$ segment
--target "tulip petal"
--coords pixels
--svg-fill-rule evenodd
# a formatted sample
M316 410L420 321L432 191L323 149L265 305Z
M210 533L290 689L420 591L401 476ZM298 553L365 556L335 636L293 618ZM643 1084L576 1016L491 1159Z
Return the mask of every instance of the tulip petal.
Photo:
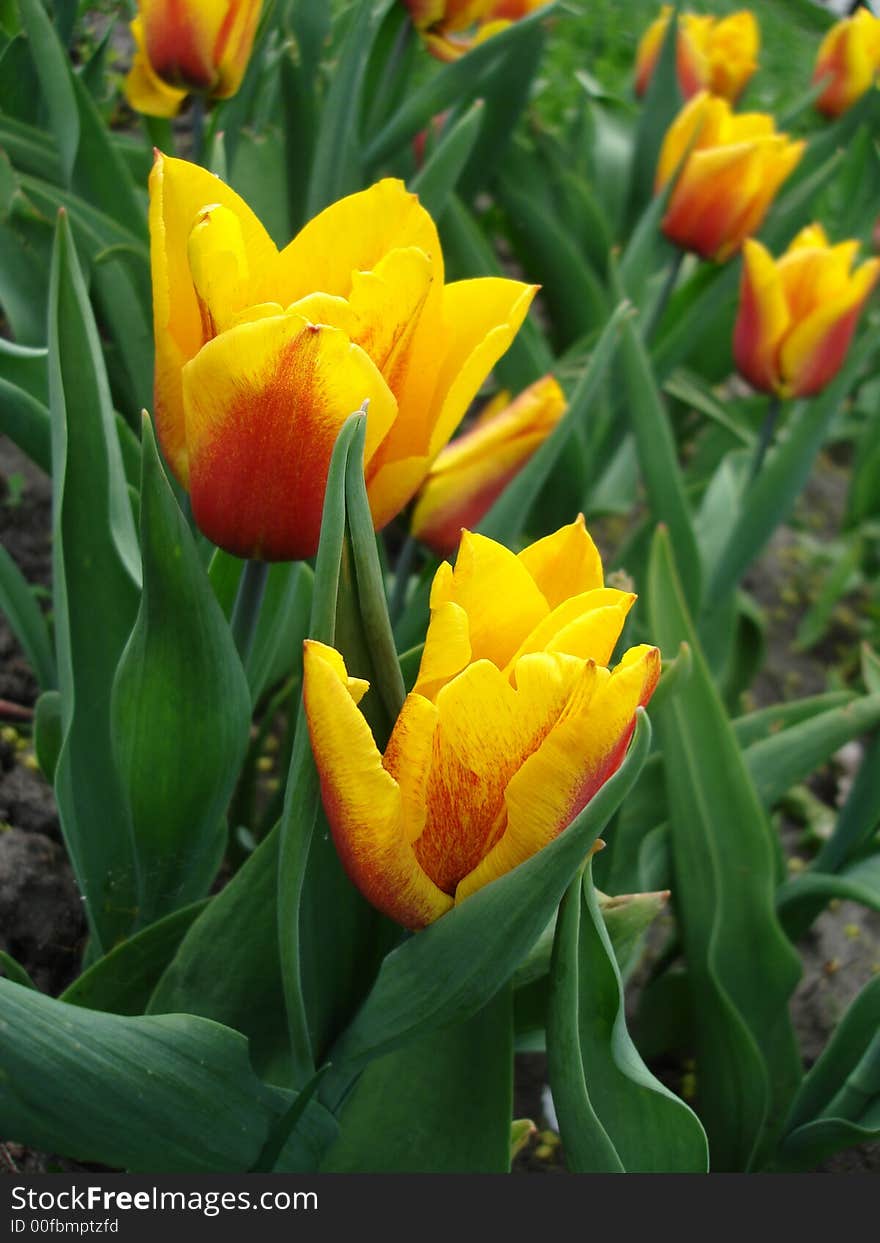
M826 301L796 326L782 346L780 362L787 394L799 397L811 396L822 390L840 369L851 341L862 307L880 275L880 260L874 259L862 265L838 295Z
M503 278L488 277L456 282L443 288L443 312L449 331L447 348L438 376L430 425L429 456L435 457L454 433L491 369L507 349L524 320L538 287Z
M250 58L262 8L262 0L228 0L228 11L217 37L213 51L214 62L217 68L217 79L212 93L214 98L225 99L235 94L240 86Z
M202 0L197 4L183 4L176 0L139 0L139 8L143 23L146 51L155 72L168 83L208 92L214 86L217 74L214 49L230 8L230 0Z
M522 550L518 556L544 597L550 609L554 609L571 596L602 587L604 582L601 559L598 551L586 528L584 518L581 513L576 520Z
M472 657L468 616L464 609L450 600L431 608L431 615L414 692L433 700L440 688L464 669ZM449 563L443 563L450 572Z
M307 639L304 645L303 699L326 812L339 856L350 878L372 904L405 927L418 928L436 920L449 909L453 901L424 874L402 829L403 802L399 785L385 768L363 715L357 709L339 669L340 662L327 655L332 650Z
M367 473L368 498L375 529L380 530L394 517L398 514L417 491L429 471L430 463L426 455L392 460L382 465L380 448Z
M771 255L761 243L750 239L744 245L739 310L734 333L734 355L739 372L759 391L774 392L779 384L779 347L790 322L790 315L776 265Z
M636 598L634 594L608 588L597 588L561 602L536 628L525 640L505 671L512 672L527 653L543 651L564 653L584 660L589 659L600 665L608 665L621 633L628 613Z
M413 842L420 836L424 828L426 815L426 791L433 753L434 736L439 715L434 704L420 694L410 693L404 702L383 756L383 766L399 784L402 801L402 829L408 841Z
M168 85L155 73L144 48L142 20L137 16L130 24L130 31L137 46L130 70L124 82L124 93L131 107L144 115L169 118L176 116L185 100L187 92Z
M439 288L443 282L443 259L436 226L416 195L406 191L403 181L385 178L364 191L346 197L328 207L308 223L280 254L277 266L267 277L272 289L266 296L291 303L315 291L348 297L352 287L352 272L371 272L390 251L411 247L419 250L430 258L434 284Z
M508 813L507 827L502 837L476 868L459 883L456 893L456 903L533 855L561 832L621 763L634 727L636 706L647 704L660 676L659 650L642 645L627 652L612 674L585 664L582 688L576 694L578 702L548 734L511 779L504 796Z
M368 461L396 414L396 404L379 372L366 354L337 329L307 324L300 316L286 315L241 325L218 336L202 348L183 371L187 443L190 462L190 492L196 523L215 542L236 555L288 560L311 556L317 547L329 461L338 431L348 415L369 399L365 455Z
M450 599L467 613L473 660L488 659L500 669L504 668L522 640L549 611L546 601L526 568L516 556L502 545L481 535L463 531L454 572L437 576L431 598L432 610Z
M204 206L198 213L188 240L187 254L190 271L200 306L204 340L209 340L229 326L249 304L251 291L250 266L243 239L240 219L236 213L218 204Z
M243 246L252 272L259 273L275 262L277 250L257 217L238 195L217 178L199 166L158 154L150 176L150 223L153 306L156 358L154 398L156 425L164 455L179 480L186 484L188 469L182 387L182 367L197 354L204 342L201 310L188 263L189 236L199 211L209 204L218 204L231 210L240 220ZM253 295L254 303L263 300Z

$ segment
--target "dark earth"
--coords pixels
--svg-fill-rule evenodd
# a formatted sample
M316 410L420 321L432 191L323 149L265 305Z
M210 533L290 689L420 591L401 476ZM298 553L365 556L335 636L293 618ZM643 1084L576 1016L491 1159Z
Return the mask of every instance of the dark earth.
M39 988L55 996L75 977L86 934L82 906L62 844L52 791L38 770L30 742L30 715L39 690L24 656L0 615L0 948L21 963ZM814 539L821 530L832 534L838 530L846 473L830 459L824 459L803 501L803 513L780 531L746 584L769 618L767 663L753 689L755 706L825 690L828 669L855 640L844 619L821 645L805 653L792 650L792 636L810 600L798 572L805 514ZM808 1067L814 1061L852 998L880 968L880 916L852 903L838 903L822 915L799 945L805 974L793 1002L794 1020ZM50 608L51 554L50 481L7 440L0 438L0 538L31 584L46 589L40 598ZM546 1087L546 1061L542 1053L517 1055L515 1117L533 1119L536 1128L514 1163L516 1172L564 1172L563 1156ZM0 1136L0 1169L33 1173L62 1169L96 1169L22 1148L12 1136ZM815 794L832 807L839 799L842 785L858 764L860 747L854 743L815 779ZM880 1144L844 1152L821 1166L818 1172L875 1172L880 1169ZM809 858L802 827L789 820L780 825L792 869ZM693 1088L681 1067L670 1081L686 1097Z

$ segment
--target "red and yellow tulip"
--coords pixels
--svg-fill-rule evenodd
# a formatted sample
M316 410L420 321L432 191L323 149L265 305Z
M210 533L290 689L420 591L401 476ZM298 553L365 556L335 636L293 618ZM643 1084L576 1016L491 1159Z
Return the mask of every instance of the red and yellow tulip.
M412 533L441 556L451 554L457 548L462 528L476 526L509 482L523 467L557 424L566 408L565 397L556 380L548 375L532 384L511 402L509 393L501 392L484 408L471 428L451 442L437 457L418 496L411 520Z
M682 94L686 100L704 89L735 103L755 72L760 44L760 30L751 10L743 10L722 18L687 13L680 15L676 49L677 77ZM635 88L638 96L644 95L654 72L672 12L671 5L663 5L660 14L644 33L637 50Z
M828 31L819 48L813 76L814 84L826 83L825 88L816 101L816 107L828 117L837 117L847 110L873 86L880 71L880 20L867 9L862 7L852 16L839 21Z
M833 379L842 365L862 309L880 274L880 259L873 258L852 269L860 245L854 240L831 246L821 226L816 223L803 229L777 261L760 242L748 240L744 247L739 310L734 333L734 353L738 370L756 389L786 397L807 397L817 394Z
M365 463L370 504L377 530L408 502L460 422L486 376L509 345L528 310L535 288L513 280L489 277L445 284L442 251L433 220L401 182L388 179L334 204L314 219L280 253L248 205L224 183L196 165L158 156L150 180L150 226L156 348L155 417L163 453L180 482L189 490L196 523L215 543L236 554L272 560L308 557L316 551L329 461L337 433L348 415L369 400Z
M705 258L723 262L740 249L745 239L758 230L779 188L801 158L806 143L776 132L773 117L762 113L734 114L726 100L701 91L683 108L667 132L662 145L657 168L656 189L666 186L681 164L662 224L663 233L674 243Z
M357 706L369 684L349 676L339 652L315 642L305 643L304 703L326 811L339 855L351 878L372 904L408 928L421 928L536 853L560 834L620 765L634 727L636 708L648 702L659 677L659 650L649 646L631 647L612 670L607 667L635 596L603 586L603 567L581 519L516 554L488 539L464 531L455 568L444 562L434 578L430 621L418 681L404 703L383 756Z
M125 94L132 107L147 115L170 117L176 115L188 93L197 92L212 98L227 98L237 93L249 60L262 6L262 0L138 0L138 15L130 24L137 51L125 83Z
M432 54L443 62L457 59L485 40L505 29L511 24L546 4L549 0L403 0L410 13L412 20Z

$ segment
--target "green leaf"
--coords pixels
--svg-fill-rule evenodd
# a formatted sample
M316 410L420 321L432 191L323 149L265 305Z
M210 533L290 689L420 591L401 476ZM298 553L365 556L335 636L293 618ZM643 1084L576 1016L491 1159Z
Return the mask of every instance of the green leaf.
M660 52L640 110L633 148L630 193L630 214L639 214L653 194L655 174L660 151L665 134L684 103L678 81L677 67L678 17L680 5L676 4L667 26Z
M588 866L584 875L577 874L563 900L554 943L547 1025L548 1070L568 1167L573 1172L678 1172L705 1173L709 1167L706 1135L693 1112L648 1071L629 1035L625 1023L623 985Z
M177 910L131 937L118 943L109 953L95 962L61 994L60 1001L90 1009L118 1014L139 1015L145 1011L156 984L178 948L182 939L194 921L205 908L207 899Z
M253 703L257 703L267 689L300 669L302 641L307 631L312 596L313 576L311 569L304 563L279 563L270 568L253 642L246 665Z
M222 890L210 900L183 937L179 949L160 978L146 1008L149 1014L188 1012L209 1018L242 1032L250 1042L250 1058L261 1077L286 1086L294 1082L291 1069L278 942L277 909L279 831L273 830Z
M43 4L38 0L18 0L23 26L27 34L58 150L65 179L69 185L72 180L80 138L79 114L68 61Z
M55 662L46 622L30 586L5 548L0 545L0 610L5 616L9 626L23 648L36 678L42 690L52 689L56 684Z
M139 880L139 923L147 924L205 895L215 875L226 843L225 812L243 760L249 735L251 702L246 680L227 625L202 568L192 534L164 474L150 423L145 417L142 437L141 532L143 588L138 615L117 669L112 692L111 720L115 755L129 805Z
M61 693L63 740L56 771L55 790L63 833L85 903L90 929L100 950L130 932L136 909L136 876L127 803L114 762L109 698L115 670L135 617L141 580L137 543L99 339L66 220L59 216L51 276L49 331L49 371L53 474L53 595L59 689Z
M0 433L7 436L47 474L51 473L51 425L47 407L24 389L0 376Z
M510 872L481 889L430 926L411 937L385 958L375 983L359 1013L331 1051L331 1068L321 1094L331 1101L368 1061L432 1030L460 1022L477 1011L508 980L546 928L571 877L622 799L626 796L644 762L650 743L650 724L640 708L630 750L620 769L606 782L568 828L550 844Z
M25 988L37 991L36 987L27 971L9 954L4 951L0 950L0 971L3 977Z
M57 690L49 690L40 695L35 706L33 729L34 749L41 770L47 781L54 783L58 759L63 739L62 712L61 696Z
M616 309L596 344L589 361L573 390L565 413L554 429L525 466L510 483L479 524L480 532L494 539L514 543L528 521L529 514L542 488L549 478L575 428L586 421L597 398L618 344L619 334L627 316L631 314L631 308L625 303Z
M880 911L880 856L875 854L833 873L822 872L816 865L780 885L776 895L777 905L787 927L795 934L799 934L832 899L840 899L858 902L870 909Z
M130 1017L84 1010L0 979L0 1108L7 1133L34 1147L135 1172L234 1173L249 1169L259 1156L271 1127L292 1102L292 1095L261 1083L250 1066L246 1039L237 1032L189 1014ZM292 1138L275 1169L306 1168L318 1143L334 1130L332 1120L315 1104L308 1110L299 1135Z
M844 1015L828 1045L806 1077L793 1104L781 1150L783 1166L808 1169L845 1146L880 1139L880 977L868 983Z
M682 938L695 1015L700 1114L709 1135L713 1170L747 1169L759 1164L798 1083L799 1066L787 1003L799 976L799 962L778 924L774 908L775 850L770 828L696 638L679 583L668 534L661 527L654 538L649 575L650 634L663 651L672 651L684 640L692 647L694 666L690 680L655 713L666 776L674 871L673 895Z
M437 1033L430 1033L369 1064L340 1116L341 1136L322 1165L322 1172L507 1173L510 1165L510 1121L512 1114L512 1031L510 994L503 989L468 1020Z
M410 189L419 195L421 203L434 219L440 218L464 168L479 136L484 105L482 100L476 100L443 134L439 142L410 184Z
M692 612L698 608L701 596L700 560L692 517L687 500L670 423L657 387L643 342L631 323L625 323L623 330L621 360L631 425L636 441L640 468L648 495L653 519L666 524L677 553L685 599Z

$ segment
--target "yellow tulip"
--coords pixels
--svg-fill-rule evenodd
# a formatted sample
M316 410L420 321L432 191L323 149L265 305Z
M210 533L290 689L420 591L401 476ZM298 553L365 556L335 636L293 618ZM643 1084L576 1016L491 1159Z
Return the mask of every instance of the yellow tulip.
M196 165L158 156L150 179L150 224L156 348L155 415L163 452L177 478L189 491L196 522L214 542L236 554L272 560L308 557L316 551L329 459L344 418L369 400L365 457L369 499L377 530L409 502L528 312L535 288L510 279L484 278L445 284L442 252L433 220L401 182L388 179L334 204L314 219L280 253L248 205L220 180Z
M680 16L676 50L676 64L679 87L686 100L704 88L735 103L757 68L757 57L760 46L760 31L754 15L750 10L743 10L722 18L685 13ZM636 59L636 92L640 97L645 93L654 71L672 12L671 5L664 5L658 18L648 27L639 44Z
M786 397L808 397L820 392L833 378L842 366L862 308L880 274L880 259L871 259L852 270L859 245L855 240L831 246L820 224L805 227L777 261L760 242L748 240L744 248L739 311L734 332L734 352L738 370L756 389Z
M476 526L508 483L523 467L557 424L566 408L565 397L556 380L548 375L532 384L511 403L509 392L502 392L487 405L471 428L448 445L437 458L418 496L411 523L412 533L441 556L451 554L457 547L462 528Z
M423 37L426 45L433 55L442 61L452 61L528 14L546 4L549 0L403 0L410 13L413 23Z
M880 70L880 20L866 8L859 8L855 14L838 22L828 31L819 48L813 76L814 85L825 82L826 86L816 102L816 107L827 116L836 117L843 113L872 87Z
M262 0L138 0L138 15L130 25L136 48L135 58L125 82L126 97L133 108L146 115L175 116L188 92L194 91L214 98L228 98L237 92L249 60L262 6Z
M338 651L307 640L304 658L304 702L325 808L339 855L351 879L374 905L407 928L421 928L539 851L562 832L621 763L634 727L636 708L648 702L659 676L659 651L647 645L629 649L614 669L607 668L634 596L604 587L600 559L581 519L516 554L488 539L464 531L455 569L444 561L433 582L430 622L418 680L405 701L383 756L357 706L369 684L349 675Z
M701 91L683 108L670 127L663 141L657 168L656 189L666 185L689 150L672 190L661 228L669 239L684 249L721 263L739 250L745 239L759 229L777 191L801 158L806 143L776 132L773 117L762 113L734 114L726 100Z

